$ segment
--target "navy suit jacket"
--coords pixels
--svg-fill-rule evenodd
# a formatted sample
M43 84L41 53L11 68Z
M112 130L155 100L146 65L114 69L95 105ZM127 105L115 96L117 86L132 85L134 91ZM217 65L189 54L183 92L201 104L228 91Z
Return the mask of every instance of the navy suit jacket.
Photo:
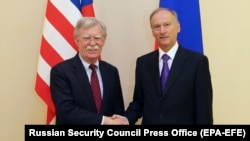
M90 83L87 74L79 57L78 54L76 56L68 60L58 64L51 69L51 73L50 86L51 91L52 99L54 103L56 111L56 124L91 124L100 125L102 120L103 115L107 116L111 116L114 114L124 114L124 104L120 82L119 74L117 68L108 63L104 61L99 60L99 66L103 82L103 99L102 103L101 114L98 114L96 108L94 100L92 93Z
M205 55L194 52L183 48L179 45L177 52L173 61L164 92L162 93L160 89L159 59L159 51L157 50L142 56L137 59L136 66L136 72L134 93L133 100L129 105L125 115L128 119L130 124L135 124L138 118L142 118L142 124L187 124L191 125L202 124L213 124L212 105L212 87L208 59Z

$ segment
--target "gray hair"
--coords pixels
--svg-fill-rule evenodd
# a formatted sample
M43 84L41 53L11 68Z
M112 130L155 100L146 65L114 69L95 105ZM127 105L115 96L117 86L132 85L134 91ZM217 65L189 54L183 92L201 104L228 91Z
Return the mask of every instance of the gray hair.
M169 11L175 18L178 24L179 23L180 23L178 19L178 14L173 10L169 8L159 8L155 9L151 14L150 17L150 22L152 18L156 13L158 13L160 11Z
M105 37L107 36L106 27L104 23L100 21L93 17L83 17L79 19L75 27L74 32L74 34L73 32L75 38L79 36L80 32L81 29L84 28L82 29L87 29L96 25L100 25L101 29L102 27L102 33L103 31L102 35Z

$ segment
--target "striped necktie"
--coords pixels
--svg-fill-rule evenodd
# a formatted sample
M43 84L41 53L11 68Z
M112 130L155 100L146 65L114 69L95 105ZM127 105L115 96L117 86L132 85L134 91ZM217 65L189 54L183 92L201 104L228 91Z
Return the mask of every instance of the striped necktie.
M167 79L168 77L169 69L167 61L168 61L169 57L167 54L164 54L162 57L163 61L163 65L161 75L161 87L162 93L164 91L166 84Z

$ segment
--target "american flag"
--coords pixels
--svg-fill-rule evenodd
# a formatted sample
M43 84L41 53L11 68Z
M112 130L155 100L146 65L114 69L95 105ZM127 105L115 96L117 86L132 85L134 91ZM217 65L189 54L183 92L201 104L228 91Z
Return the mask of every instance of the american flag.
M44 27L41 41L40 52L38 62L38 67L36 76L35 89L36 92L42 100L46 103L47 107L47 115L46 124L53 124L55 116L55 108L51 98L50 89L50 73L51 67L60 62L66 59L73 57L77 52L77 48L74 42L73 32L75 24L79 18L83 16L86 17L95 17L93 5L93 0L47 0L47 6L44 23Z

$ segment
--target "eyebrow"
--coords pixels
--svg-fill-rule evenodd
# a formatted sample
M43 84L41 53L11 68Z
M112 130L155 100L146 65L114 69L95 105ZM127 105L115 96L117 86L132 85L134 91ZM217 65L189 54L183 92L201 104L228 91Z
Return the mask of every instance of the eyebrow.
M102 37L102 35L98 35L94 36L85 35L82 37Z

